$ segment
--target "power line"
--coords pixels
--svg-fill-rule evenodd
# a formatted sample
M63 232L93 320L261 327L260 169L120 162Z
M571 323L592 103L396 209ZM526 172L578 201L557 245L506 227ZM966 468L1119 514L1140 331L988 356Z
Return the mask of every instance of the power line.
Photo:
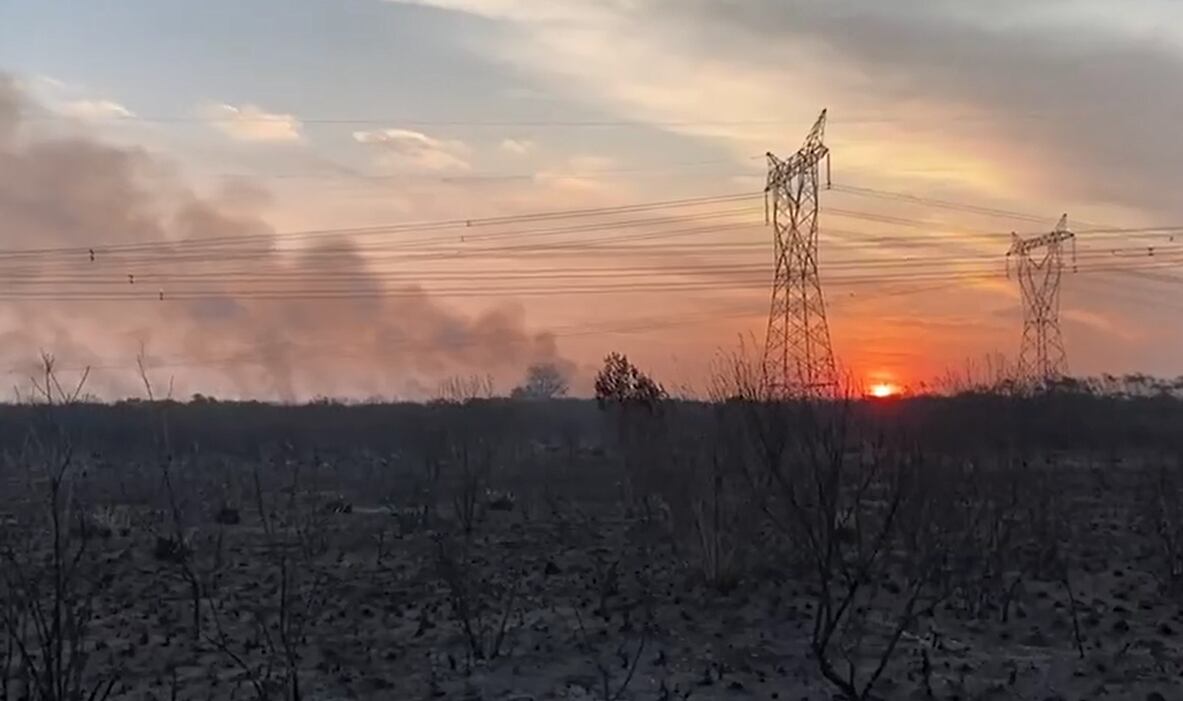
M836 184L831 186L834 190L854 195L906 202L959 211L1021 220L1033 223L1040 224L1047 222L1047 218L1029 213L990 207L981 206L899 192L849 185Z
M623 205L547 211L514 215L491 216L357 227L318 229L251 235L233 235L209 237L190 237L173 241L132 243L98 243L82 246L0 250L0 257L14 257L60 254L88 255L92 251L105 254L116 252L152 250L174 250L187 246L203 248L220 244L233 243L259 244L261 240L269 242L348 235L385 234L401 232L483 227L617 214L627 214L671 208L694 207L704 205L759 200L763 193L738 193L646 202Z
M597 128L637 127L644 128L710 126L777 126L796 123L795 120L668 120L664 121L591 119L581 120L535 119L492 120L460 119L427 119L407 116L401 117L392 115L385 117L291 117L291 121L304 125L355 125L359 126L390 125L426 127L496 127ZM287 115L264 115L254 116L240 114L228 117L169 115L108 115L88 117L87 121L111 123L191 124L208 125L272 123L286 121ZM28 121L76 121L77 117L52 112L26 113L20 117Z
M270 258L278 254L267 250L236 254L220 253L213 257L204 253L173 256L157 256L75 263L63 263L0 267L8 279L47 278L63 274L83 279L104 278L121 280L131 271L145 279L149 276L231 276L237 271L224 269L202 272L177 272L173 266L183 263L223 266L231 263ZM570 252L589 252L606 243L631 243L735 231L757 227L758 223L738 222L734 225L695 227L610 236L571 242L494 247L434 246L407 246L408 250L419 249L420 253L409 255L397 254L389 259L403 263L441 261L487 256L504 256L510 253L533 256ZM276 275L299 275L313 279L336 261L348 266L345 272L356 273L360 254L365 252L366 274L373 272L372 265L385 260L381 252L398 250L383 246L375 248L364 247L302 253L298 263L290 266L283 262L277 270L252 268L246 271L261 278ZM729 252L737 253L767 248L764 244L755 243L741 248L737 244L710 243L666 246L605 246L614 256L647 254L662 255L667 262L672 255L702 252L728 252L723 246L734 246ZM838 268L857 265L878 266L973 262L993 258L982 253L970 256L897 255L890 259L835 260L828 265ZM1170 253L1176 244L1154 248L1132 246L1084 251L1082 258L1137 257L1152 257L1156 254ZM543 236L576 231L592 231L604 228L598 225L505 234L508 236ZM152 273L152 267L167 263L170 269L164 273ZM879 243L883 239L867 238L866 242ZM422 272L417 274L430 278L434 273ZM104 275L104 268L115 271Z
M662 208L686 208L757 199L759 194L701 197L617 206L471 219L283 232L274 234L196 238L170 241L0 251L0 265L32 259L60 256L92 262L95 268L111 259L115 266L156 262L191 262L206 257L216 257L217 261L264 258L284 251L274 244L304 242L347 235L363 237L411 233L442 233L446 231L468 231L475 228L566 219L657 211ZM408 249L438 245L550 236L611 228L644 227L673 222L721 219L751 211L741 207L684 214L485 234L464 234L457 240L432 237L377 244L354 243L347 253L391 250L391 246ZM911 227L939 233L953 233L922 220L835 208L834 214L885 224ZM1143 227L1136 229L1107 228L1089 232L1089 239L1128 238L1127 234L1166 237L1172 242L1177 234L1183 236L1183 227ZM849 231L859 243L897 244L903 246L938 245L942 242L918 240L914 237L867 236ZM1005 236L1009 233L958 229L956 233L963 237L968 233L992 238ZM89 261L88 256L93 252L97 260ZM840 229L826 229L833 234Z
M0 300L15 301L111 302L115 301L176 302L227 299L238 301L293 301L419 298L429 295L441 297L568 296L721 290L760 289L767 281L754 279L748 282L737 280L711 280L616 282L591 285L577 280L568 285L549 285L544 287L476 286L390 289L386 288L330 287L324 286L315 288L308 286L250 289L181 289L165 291L162 301L157 291L135 292L115 292L91 289L69 290L0 290ZM833 276L827 278L827 285L842 286L877 285L892 282L941 282L1002 279L1006 276L1002 270L982 268L969 270L949 271L895 272ZM1125 270L1153 270L1183 266L1183 258L1172 258L1135 265L1113 265L1079 266L1078 274Z
M232 116L223 116L114 114L89 116L84 120L103 123L138 123L196 125L271 123L290 120L305 125L452 127L529 127L552 128L642 128L732 126L801 126L803 122L797 119L756 119L752 118L657 120L593 118L549 119L522 117L491 119L439 117L409 114L332 116L328 115L299 116L275 113L254 115L240 113ZM832 120L833 125L914 125L916 118L879 114L875 115L858 115ZM46 122L59 121L80 121L75 115L47 110L27 111L21 115L21 120ZM941 121L967 123L996 123L996 115L979 112L970 112L963 114L941 114ZM1057 112L1031 110L1007 113L1008 119L1015 118L1030 120L1061 119L1064 115Z
M438 227L408 228L316 230L317 235L326 234L383 235L393 233L414 233L425 230L464 231L464 234L379 242L351 242L340 252L351 254L359 252L427 249L437 245L453 249L458 245L495 240L544 237L571 233L581 233L624 228L641 229L662 224L694 222L715 219L725 219L760 211L750 206L724 209L714 209L703 212L636 219L611 220L557 227L523 229L492 233L467 233L480 225ZM119 263L152 261L156 259L172 262L183 256L198 256L203 260L217 260L207 256L219 253L243 253L270 255L281 253L332 254L335 250L311 248L281 249L269 244L273 238L281 238L284 243L305 235L303 231L256 237L246 242L254 244L268 244L240 247L212 239L195 239L191 246L184 247L170 242L137 243L134 250L122 248L66 249L43 249L34 256L18 255L9 261L20 263L29 257L47 256L67 251L66 260L90 265L111 261ZM88 256L91 249L96 252L93 260ZM0 265L6 261L0 254Z
M1051 223L1048 218L1027 212L994 207L989 207L923 196L908 193L841 184L831 186L836 191L859 196L898 201L970 213L1019 220L1039 224ZM1140 234L1156 236L1171 236L1183 234L1183 225L1175 225L1144 227L1115 227L1086 222L1082 220L1083 228L1077 230L1077 234L1119 234L1123 235Z
M718 261L721 244L683 244L684 248L676 244L659 246L621 246L611 249L615 261L644 247L663 257L659 263L612 265L546 265L515 268L507 271L487 267L478 271L388 269L371 265L386 259L374 256L366 256L367 266L359 271L354 251L347 251L340 256L320 255L290 265L285 263L273 268L226 268L180 271L173 268L158 272L151 268L123 268L117 272L106 272L85 264L75 268L45 267L6 269L4 280L8 282L34 282L40 284L97 281L107 284L125 284L129 282L202 280L212 281L255 280L293 280L303 282L338 278L395 279L406 278L427 281L449 278L476 280L486 277L507 278L552 277L558 275L598 275L615 276L706 273L745 270L766 271L766 266L753 260ZM826 265L831 270L901 268L913 270L935 267L955 269L960 266L985 263L992 269L998 267L994 255L897 255L833 259ZM1149 250L1140 246L1082 250L1077 258L1082 261L1151 260L1177 255L1183 247L1182 242ZM666 238L681 234L711 233L736 230L742 227L709 226L698 228L663 230L649 234ZM670 263L670 255L679 252L690 254L711 253L712 262ZM753 251L766 250L766 243L735 250L746 255ZM391 258L399 262L424 262L428 256ZM203 261L222 265L234 261L231 256ZM430 256L436 260L455 260L451 250L444 257ZM580 251L586 250L584 241L568 244ZM482 253L495 253L505 248L478 249ZM134 270L134 280L129 280L127 270ZM335 267L334 262L342 262L346 267Z
M719 165L737 165L737 158L682 161L625 167L597 168L565 168L561 165L548 170L516 171L480 171L454 175L443 175L418 172L386 173L375 173L361 172L346 168L331 171L283 172L272 171L214 172L190 171L197 175L213 177L284 180L402 181L407 180L425 180L447 182L514 180L534 180L548 176L569 177L596 177L613 175L668 174L673 171ZM724 176L760 175L754 171L723 173L716 172L707 174L715 177ZM740 157L739 161L762 159L760 155Z

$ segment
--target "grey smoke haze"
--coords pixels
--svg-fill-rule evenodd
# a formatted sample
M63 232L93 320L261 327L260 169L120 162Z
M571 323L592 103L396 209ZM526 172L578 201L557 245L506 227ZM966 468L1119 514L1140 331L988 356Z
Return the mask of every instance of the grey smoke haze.
M141 345L154 368L153 381L163 386L174 375L178 396L199 392L221 396L246 396L290 400L322 395L366 397L414 394L452 375L492 374L504 388L519 377L530 362L549 360L565 365L551 334L530 332L521 309L513 305L497 306L472 317L459 313L415 286L399 288L397 296L374 296L357 299L264 301L236 298L232 290L200 300L152 302L102 301L0 301L0 364L17 368L15 384L40 349L54 354L63 365L75 367L104 362L133 367ZM87 137L34 135L21 120L22 111L33 108L10 77L0 75L0 220L5 249L77 247L98 249L98 262L89 268L87 254L57 254L0 262L0 269L25 282L0 279L0 294L35 278L65 281L36 288L62 293L82 274L91 281L86 289L123 289L128 274L185 272L155 250L152 261L129 262L124 270L105 259L100 243L174 242L183 239L250 236L247 240L218 245L215 256L242 256L253 275L280 275L293 280L323 271L327 259L342 288L357 293L381 292L386 285L370 269L364 256L346 239L321 239L317 246L281 253L272 249L274 230L250 211L262 195L249 182L233 185L213 199L193 193L164 161L144 150L112 146ZM134 369L98 367L92 376L91 390L108 397L142 394Z

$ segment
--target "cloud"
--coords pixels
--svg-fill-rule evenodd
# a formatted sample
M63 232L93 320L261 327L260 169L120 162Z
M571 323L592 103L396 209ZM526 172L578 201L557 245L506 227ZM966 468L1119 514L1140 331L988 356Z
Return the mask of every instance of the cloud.
M1120 339L1127 343L1135 343L1144 339L1144 335L1136 330L1129 328L1124 324L1116 321L1105 314L1090 310L1075 308L1062 310L1061 316L1067 320L1090 327L1095 330Z
M29 87L35 90L39 88L47 90L63 92L71 89L70 85L64 81L55 77L41 74L32 77L28 79ZM28 89L18 81L17 85L23 89Z
M610 9L620 5L620 0L569 0L565 2L538 2L534 0L391 0L399 3L436 7L453 11L476 14L494 19L550 23L557 22L573 22L590 19L597 16L597 4Z
M16 81L4 73L0 71L0 146L16 132L20 121L22 102Z
M761 0L722 3L715 0L572 0L558 4L521 0L413 0L417 3L474 15L499 23L506 31L485 33L476 49L531 74L555 90L597 102L631 119L663 124L670 130L719 140L742 152L789 149L821 106L831 106L831 139L839 174L871 184L951 190L954 195L1002 205L1024 203L1109 217L1179 216L1177 164L1183 159L1183 141L1172 137L1183 109L1183 93L1174 88L1183 69L1183 6L1161 0L1130 0L1119 14L1096 0L970 2Z
M602 178L597 177L598 171L606 171L616 166L617 161L611 157L592 155L577 155L569 158L562 164L538 171L534 177L534 182L548 187L569 192L578 192L588 194L597 193L601 194L607 191L607 186Z
M847 90L862 90L879 116L895 105L898 123L929 113L928 123L964 148L1011 168L999 174L1048 198L1177 213L1177 164L1183 156L1183 142L1169 137L1183 108L1183 96L1172 87L1183 70L1183 37L1176 27L1171 35L1137 22L1114 20L1096 13L1094 2L1057 2L1050 10L1039 3L1006 2L973 8L971 3L924 3L912 1L871 6L847 1L824 3L756 3L759 11L727 12L704 0L677 6L698 18L697 27L715 27L726 54L740 55L743 46L767 41L819 45L818 57L845 67ZM1180 8L1152 2L1130 2L1131 16L1158 16L1160 23L1180 19Z
M303 142L302 124L294 115L268 112L256 105L248 104L237 106L222 103L208 106L201 111L216 129L235 140L253 142Z
M110 98L96 96L86 86L70 83L51 76L35 74L21 77L8 77L12 87L36 101L38 106L54 113L82 120L109 120L128 119L136 116L132 110L120 102Z
M97 100L75 100L64 103L61 108L62 113L81 119L124 119L134 117L134 113L122 104L111 100L101 99Z
M709 53L681 48L669 39L670 29L681 29L677 8L667 17L657 12L653 0L572 0L560 3L538 3L525 0L412 0L412 4L433 6L450 11L468 13L501 23L508 31L484 33L472 50L533 76L549 92L573 96L634 120L660 122L673 120L718 119L721 104L726 106L731 119L737 110L750 112L782 102L774 97L799 86L799 81L778 84L779 93L767 89L784 78L783 69L735 72L731 63L714 60ZM738 135L737 130L716 125L688 124L676 130L705 135ZM767 120L769 112L765 111L761 118Z
M604 171L612 169L618 166L618 162L615 158L608 156L589 154L583 154L570 157L568 163L570 168L575 171L582 171L589 172Z
M505 382L516 381L530 362L560 359L553 334L528 329L523 309L507 303L464 314L403 277L386 275L347 238L325 234L308 240L296 250L250 209L266 198L254 186L225 182L233 190L213 198L196 195L150 152L113 146L88 137L34 136L18 129L26 98L0 73L0 218L9 233L5 248L94 250L94 257L63 252L32 255L0 277L0 365L17 365L44 348L68 366L130 364L143 342L156 376L176 374L178 395L200 392L220 396L302 400L316 395L361 396L402 394L415 387L435 387L441 379L458 374L491 374ZM93 373L89 389L107 397L139 394L133 369L101 368ZM120 252L114 244L140 244L133 253Z
M535 148L535 144L532 140L525 139L504 138L501 142L499 147L502 151L515 156L523 156L532 152Z
M378 149L380 163L391 166L404 166L431 171L471 171L471 165L467 159L470 153L469 147L461 141L436 139L418 131L395 128L355 132L352 136L356 142Z

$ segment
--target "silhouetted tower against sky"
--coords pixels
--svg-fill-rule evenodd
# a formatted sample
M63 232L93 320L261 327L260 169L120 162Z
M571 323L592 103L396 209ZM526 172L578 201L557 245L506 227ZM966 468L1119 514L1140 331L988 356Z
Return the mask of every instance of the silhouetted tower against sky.
M826 113L823 109L800 150L785 160L767 153L769 169L766 193L771 194L773 224L775 232L775 271L763 362L764 381L768 392L775 397L832 395L837 388L837 376L818 271L819 164L825 159L829 185L829 150L823 143Z
M1019 361L1019 371L1023 382L1030 386L1048 383L1066 375L1068 369L1066 353L1059 324L1059 310L1060 284L1063 267L1063 244L1069 240L1073 241L1073 257L1075 262L1075 236L1067 227L1067 213L1061 217L1054 231L1029 239L1024 239L1012 233L1012 245L1007 254L1008 276L1011 257L1017 257L1017 270L1022 296L1024 326Z

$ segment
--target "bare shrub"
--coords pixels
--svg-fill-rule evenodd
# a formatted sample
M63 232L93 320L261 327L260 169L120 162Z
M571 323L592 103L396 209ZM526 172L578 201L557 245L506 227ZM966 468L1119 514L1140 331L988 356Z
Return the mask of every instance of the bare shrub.
M510 396L515 399L542 400L559 398L566 396L569 388L569 383L563 371L555 363L536 363L529 366L526 377L522 384L512 390Z
M440 577L447 587L453 617L464 638L466 649L466 669L470 670L476 661L496 659L504 652L511 618L519 604L518 577L512 572L501 571L498 576L487 577L482 574L481 565L486 564L470 537L466 535L456 542L440 536L437 540L437 563Z
M670 507L671 523L675 536L693 559L705 582L717 591L726 592L737 586L748 568L753 542L768 542L759 533L764 520L760 510L752 507L751 491L744 473L746 456L729 434L730 422L726 407L713 407L708 414L695 404L681 408L681 413L698 415L681 417L676 429L672 432L671 461L661 478L651 486Z
M478 522L482 518L486 504L484 497L488 490L492 474L494 448L486 442L469 440L467 436L458 441L453 450L453 459L456 472L452 492L453 512L466 534L472 534Z
M177 461L174 455L167 404L157 402L142 350L137 357L137 369L147 397L150 420L148 432L154 436L156 465L163 494L167 525L163 532L157 532L153 554L154 559L170 566L171 571L183 581L188 590L191 616L191 640L198 641L202 634L202 610L208 582L215 572L200 569L196 543L200 537L190 515L192 508L188 501L194 489L177 488ZM221 564L222 535L220 528L213 539L217 552L216 556L205 560L215 568Z
M619 701L628 690L636 674L640 660L648 642L649 624L644 625L640 636L636 641L622 640L606 647L597 644L597 637L589 632L578 609L572 609L577 624L579 635L579 646L582 652L589 655L596 670L599 682L595 690L599 699L603 701ZM608 655L608 648L613 651Z
M819 424L813 408L805 405L800 424L803 428L797 447L795 471L778 470L779 496L789 534L796 546L804 548L810 562L815 603L811 647L823 676L849 699L868 699L894 656L901 638L923 614L928 613L949 593L939 578L947 556L957 550L947 539L956 532L938 517L947 503L924 482L933 476L922 457L901 455L876 447L861 449L851 446L845 411Z
M1145 530L1153 535L1156 554L1156 575L1160 587L1164 592L1174 595L1183 592L1183 457L1173 463L1164 460L1159 462L1154 471L1153 480L1143 492L1141 513Z
M84 481L79 476L73 439L59 418L62 409L77 402L87 377L86 372L72 391L61 386L52 356L42 355L41 376L33 379L33 394L42 410L39 423L31 428L23 457L34 490L30 495L40 508L26 513L29 519L7 530L0 546L0 615L5 641L0 692L37 701L99 701L111 697L122 674L117 666L100 667L92 628L98 600L112 580L96 550L96 529L82 526L88 519Z
M807 577L814 606L810 646L821 673L846 699L869 699L896 656L901 640L956 589L956 573L977 568L974 558L961 558L976 535L979 514L957 474L900 441L893 444L857 420L849 393L835 400L789 399L767 396L761 372L741 352L725 358L711 391L737 425L727 432L755 500L791 547L790 557Z
M647 577L640 568L622 576L621 557L617 555L597 555L593 564L594 576L585 581L589 588L584 598L598 600L591 617L585 618L576 604L571 607L571 616L575 624L576 645L579 652L586 656L595 670L597 683L588 690L604 701L617 701L625 697L636 676L641 658L656 628L652 588ZM614 624L618 613L621 623Z
M734 428L725 408L670 400L661 385L636 368L624 355L610 354L596 381L598 402L613 422L624 465L629 497L639 502L647 521L654 519L656 506L668 509L670 531L676 546L685 551L708 584L721 592L733 588L744 573L747 547L759 528L759 512L750 508L750 493L743 475L745 455L729 434Z
M417 523L406 523L403 532L409 532L419 527L430 528L434 524L438 503L441 497L441 483L445 465L448 461L450 452L449 437L442 418L450 407L439 405L426 408L427 415L422 417L414 436L416 450L415 463L406 485L406 496L392 500L419 514Z
M322 564L330 546L329 518L314 494L307 491L304 465L289 450L274 457L275 468L270 476L279 483L278 488L268 489L261 468L256 464L253 473L255 514L263 532L259 555L264 561L261 590L237 591L221 588L209 599L213 629L204 638L237 667L260 701L277 697L297 701L304 697L300 664L312 628L328 594L328 576ZM231 624L247 621L250 628L245 632L232 629ZM252 650L262 658L258 664L252 663Z
M698 549L701 569L706 581L718 590L728 590L736 585L744 567L743 559L746 554L743 546L750 531L750 520L742 517L749 512L735 499L735 492L724 489L727 482L718 455L712 455L711 470L708 478L710 486L691 497L690 505L695 531L698 537Z
M991 460L973 460L962 463L958 469L967 504L972 506L979 515L969 550L977 560L978 567L963 572L955 582L954 601L968 617L978 618L996 615L1001 623L1008 623L1011 610L1029 580L1050 580L1062 583L1068 575L1069 559L1062 543L1069 533L1065 508L1053 477L1045 471L1032 468L1026 459L1004 455Z
M666 414L670 407L667 394L662 386L640 370L623 355L613 353L607 356L595 382L597 403L612 423L619 453L623 461L626 481L626 500L639 502L647 521L653 518L653 497L664 480L664 470L672 461L669 450L672 446Z
M455 532L439 532L436 537L436 561L439 577L447 588L453 618L465 642L466 669L470 670L476 661L493 659L503 654L510 629L510 621L519 604L519 578L511 563L503 563L494 576L488 576L482 570L493 556L487 542L479 539L479 528L490 511L512 510L513 502L507 493L493 488L497 465L513 456L506 406L476 401L462 406L437 407L437 416L446 428L444 472L449 477L448 484L456 527Z
M469 376L453 376L442 381L437 388L435 402L463 404L478 399L488 399L495 396L495 384L491 375L473 375Z

